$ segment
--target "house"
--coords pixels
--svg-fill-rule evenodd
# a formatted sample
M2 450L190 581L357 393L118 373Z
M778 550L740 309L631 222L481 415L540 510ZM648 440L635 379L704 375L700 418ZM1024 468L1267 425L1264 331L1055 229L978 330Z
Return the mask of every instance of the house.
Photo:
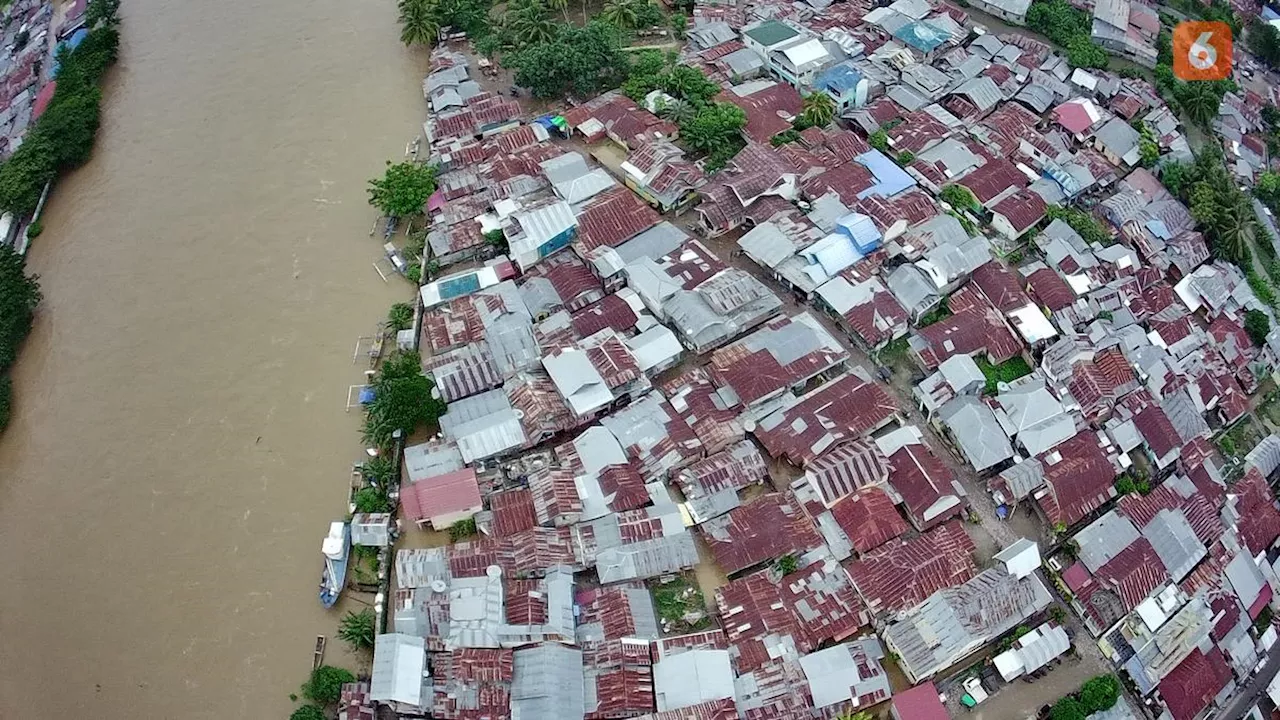
M757 143L767 144L773 136L792 127L792 120L800 114L802 107L801 97L797 89L790 84L765 80L758 80L734 86L717 96L718 100L732 103L741 108L747 116L747 125L743 132L747 138Z
M678 472L674 478L685 498L685 507L695 524L726 513L740 506L738 491L752 485L762 485L769 478L765 460L755 445L748 440L743 440Z
M734 675L728 650L711 648L694 648L662 655L653 666L654 694L659 713L690 708L716 700L735 697Z
M423 302L424 310L433 308L443 303L493 287L506 280L512 279L517 275L509 259L502 258L488 264L484 267L452 274L422 285L419 292Z
M865 555L908 532L910 528L894 507L894 501L882 485L868 485L836 502L831 510L832 518L848 539L849 545L861 555Z
M1008 438L989 407L971 396L958 396L940 407L937 413L938 422L944 427L949 438L962 455L977 472L987 471L1012 458L1014 453Z
M973 5L983 11L1017 25L1025 25L1025 17L1031 3L1027 0L979 0Z
M769 51L767 59L769 68L774 75L798 90L808 90L813 84L819 72L833 63L834 59L830 54L820 39L812 37L798 37L791 41L773 48Z
M650 491L653 506L609 514L598 519L572 526L571 531L576 553L587 567L594 566L602 584L656 577L693 567L699 560L694 538L684 527L681 511L666 495L666 489L655 484Z
M809 551L823 546L822 538L818 535L805 511L791 494L771 493L762 496L725 514L697 526L718 565L727 574L732 575L786 554L802 555Z
M976 547L957 520L935 528L913 539L893 542L865 555L848 566L850 578L872 613L893 615L919 604L936 591L966 582L973 577L976 570L972 557Z
M1048 390L1043 381L1019 379L1013 386L1006 389L995 398L995 416L1007 435L1029 456L1037 456L1070 438L1076 434L1076 422L1055 396Z
M894 695L890 707L890 713L893 720L949 720L950 716L941 702L939 693L932 682L925 682Z
M940 589L923 602L906 611L902 619L888 625L881 634L888 648L898 656L900 668L911 682L919 682L959 662L972 653L1048 607L1053 597L1035 572L1019 577L1000 567L993 567L973 577L959 586Z
M1045 217L1047 210L1046 202L1038 193L1027 190L1021 190L1001 200L992 209L992 226L1001 236L1011 241L1016 240L1033 228Z
M1132 167L1139 162L1140 133L1119 117L1113 118L1101 127L1094 136L1093 145L1110 163L1123 169ZM1125 0L1105 0L1109 2L1122 2Z
M697 189L705 183L705 177L698 167L684 159L683 151L666 140L643 145L631 153L621 167L625 184L661 213L682 212L697 198Z
M830 370L848 359L848 351L807 311L791 317L776 318L746 337L713 353L710 359L710 375L723 387L730 388L738 400L747 407L756 407L793 388L798 388L813 378Z
M585 715L583 672L583 650L556 643L545 643L517 649L513 655L510 711L512 716L534 720L551 720Z
M956 354L965 354L970 356L985 355L992 364L1000 364L1020 354L1023 345L1012 333L998 311L988 303L973 285L962 288L950 297L949 304L952 314L936 322L916 329L909 341L911 352L923 368L930 369L938 367L942 361Z
M398 713L423 714L432 706L431 680L427 670L426 642L424 638L398 633L385 633L376 637L371 673L369 698L376 702L389 704Z
M523 272L547 256L567 246L577 238L578 222L569 204L560 199L513 213L503 229L513 260Z
M870 80L861 74L852 61L845 61L833 65L820 73L814 81L813 86L815 90L825 92L835 100L837 116L842 116L847 112L864 106L867 102L871 84Z
M820 305L836 318L837 322L863 350L877 350L890 342L906 335L909 321L907 312L898 302L879 277L871 277L858 282L851 282L841 275L818 287L817 292Z
M441 432L445 439L456 445L464 462L471 463L500 455L526 446L528 438L521 423L521 418L502 389L496 389L465 398L450 404L447 411L439 420Z
M1013 647L993 658L993 662L1005 681L1010 682L1021 676L1035 672L1070 649L1070 639L1064 629L1052 623L1044 623L1016 640Z
M937 370L918 384L913 390L913 394L920 406L921 411L928 416L934 415L941 407L954 398L960 396L978 396L984 391L987 379L971 356L964 354L956 354L940 363Z
M899 419L899 408L881 385L873 381L860 366L852 372L829 382L798 398L796 402L770 413L759 420L754 432L771 456L802 467L843 441L850 440L872 433Z
M470 519L482 509L482 505L474 468L464 468L437 475L413 479L414 471L410 469L411 483L401 489L400 497L406 517L424 527L429 523L435 530L443 530L458 522Z
M868 707L875 705L889 698L892 692L887 675L879 662L884 656L884 649L874 635L814 652L800 657L799 663L808 682L809 695L816 710L837 706L842 709Z
M1231 691L1235 691L1235 681L1221 651L1216 646L1206 652L1197 647L1170 673L1159 683L1159 693L1168 714L1174 720L1193 720L1202 717L1202 713L1220 699L1224 701Z
M1119 55L1150 68L1155 66L1157 59L1155 44L1160 28L1160 20L1155 9L1142 3L1128 0L1099 0L1094 6L1091 40L1111 53Z
M706 371L700 367L693 367L661 386L662 391L676 411L683 417L699 438L708 453L715 453L742 439L745 433L740 419L741 407L737 400L732 398L732 390L725 388L717 388Z
M1039 508L1051 524L1069 527L1085 518L1116 495L1113 485L1118 469L1117 465L1109 455L1109 440L1093 431L1086 430L1061 443L1053 450L1040 456L1038 462L1042 465L1045 489L1034 495Z
M432 716L448 720L458 720L471 714L504 714L510 712L510 689L513 671L513 652L508 649L477 649L468 648L445 652L431 653L430 667L433 690Z
M917 428L905 428L887 437L902 434L910 440L887 456L890 468L888 483L902 499L902 505L908 518L916 529L923 532L961 514L967 506L967 495L962 485L948 466L928 448ZM914 429L914 434L905 432ZM885 438L878 442L883 445Z
M734 268L725 269L696 284L686 281L687 288L671 282L670 277L660 264L644 260L627 268L629 282L658 316L669 321L679 335L682 344L696 353L706 352L733 339L740 334L766 321L782 308L781 300L758 280L744 271ZM678 259L665 269L684 270ZM657 301L656 292L662 301L650 304L651 298Z
M561 253L529 269L525 274L518 286L526 308L535 320L540 320L562 309L570 313L576 312L605 298L603 288L585 263L575 255L568 253Z

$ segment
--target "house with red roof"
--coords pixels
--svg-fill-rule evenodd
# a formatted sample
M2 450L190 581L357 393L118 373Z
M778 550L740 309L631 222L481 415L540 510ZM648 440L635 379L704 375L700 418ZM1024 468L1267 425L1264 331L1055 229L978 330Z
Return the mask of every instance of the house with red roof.
M852 563L848 567L851 578L872 614L895 613L916 606L936 591L966 582L976 574L977 570L972 557L976 547L959 522L949 522L912 539L888 544Z
M714 518L698 526L718 566L727 574L731 575L788 554L800 555L823 545L823 541L814 528L812 521L794 496L790 492L766 494L719 517Z
M685 420L702 442L707 453L714 453L743 438L744 430L739 418L743 406L731 399L730 394L719 389L703 367L693 367L663 384L660 389L671 405Z
M861 281L850 281L841 275L817 288L819 306L827 310L855 343L865 350L877 349L898 338L905 336L909 328L909 315L888 289L879 277L873 276Z
M1009 240L1015 240L1032 229L1046 216L1047 206L1043 198L1035 192L1023 189L1002 199L992 207L992 228Z
M713 353L710 364L711 376L723 387L729 387L744 406L756 406L831 370L848 359L848 353L815 317L806 311L793 316L775 318L753 333Z
M834 520L848 538L853 548L859 553L864 555L905 534L910 528L898 512L892 499L882 486L869 486L838 501L831 509Z
M1269 550L1280 536L1280 511L1275 508L1275 498L1264 476L1255 466L1249 466L1242 479L1230 488L1226 504L1242 542L1252 555L1257 556Z
M963 513L968 505L965 490L949 466L933 453L924 442L912 442L903 445L888 457L890 468L888 482L901 499L903 510L917 531L925 531Z
M773 412L757 422L754 433L772 457L785 460L799 467L804 467L841 441L852 440L873 432L899 419L901 410L880 384L873 381L864 369L858 368L851 373L829 382L803 396L791 407Z
M747 124L744 130L745 135L756 142L768 143L774 135L791 128L791 119L798 116L802 109L802 101L799 92L789 84L777 82L750 93L741 95L734 89L724 91L715 100L732 103L743 110L747 118Z
M1153 404L1143 409L1133 417L1134 424L1141 435L1150 456L1160 471L1170 468L1176 459L1183 444L1182 439L1161 407Z
M405 469L409 483L402 485L400 498L406 517L423 527L429 524L437 530L442 530L459 521L469 519L483 509L475 469L463 466L461 456L453 446L425 444L405 448Z
M1198 720L1225 690L1235 687L1231 671L1221 651L1215 646L1207 654L1196 648L1159 683L1159 694L1169 715L1175 720Z
M1097 431L1085 430L1039 456L1038 460L1043 469L1044 489L1034 495L1039 508L1052 525L1063 525L1069 527L1081 521L1116 495L1113 483L1120 468L1103 446Z
M890 711L893 720L950 720L950 716L946 710L940 699L940 695L936 687L930 680L908 690L895 694L891 700Z
M986 301L975 287L966 286L950 296L949 304L952 314L934 323L917 329L911 344L912 352L923 367L929 370L935 369L945 360L953 355L964 354L973 357L984 354L992 364L999 364L1021 353L1023 345L1010 329L999 311Z

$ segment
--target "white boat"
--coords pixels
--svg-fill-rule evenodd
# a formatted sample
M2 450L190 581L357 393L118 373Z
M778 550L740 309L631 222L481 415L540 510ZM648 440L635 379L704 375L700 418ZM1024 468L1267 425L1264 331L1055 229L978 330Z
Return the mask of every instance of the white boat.
M346 522L336 521L331 524L329 533L322 542L322 552L324 556L324 566L319 591L319 599L326 609L334 606L345 586L348 563L351 548L350 529Z

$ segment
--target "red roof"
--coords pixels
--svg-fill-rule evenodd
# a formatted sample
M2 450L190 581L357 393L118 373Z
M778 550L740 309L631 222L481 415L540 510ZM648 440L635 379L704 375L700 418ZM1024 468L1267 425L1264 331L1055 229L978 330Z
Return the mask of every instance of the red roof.
M817 491L825 506L830 506L841 498L869 485L877 485L887 480L889 472L888 460L873 441L866 439L858 439L842 444L817 458L808 466L806 475L810 483Z
M1280 513L1275 506L1275 499L1267 483L1266 479L1256 467L1250 466L1240 482L1231 488L1238 498L1236 509L1238 514L1237 529L1242 540L1253 556L1268 550L1280 534Z
M1114 556L1091 578L1078 588L1077 593L1090 615L1094 617L1100 627L1107 627L1135 608L1163 583L1171 579L1150 542L1145 537L1139 537Z
M509 689L513 674L513 650L463 648L447 652L431 653L431 664L433 691L431 712L434 717L450 720L469 720L486 717L502 717L509 713Z
M31 115L31 120L33 121L39 118L47 108L55 93L57 84L57 81L51 81L43 87L37 95L34 102Z
M609 666L604 669L594 669L594 673L586 676L587 681L594 680L596 707L587 709L586 720L598 720L606 718L625 718L652 711L655 707L654 687L652 672L646 667Z
M1011 162L1003 157L988 158L986 163L966 175L957 183L969 189L978 201L985 206L1010 189L1026 187L1028 178Z
M977 573L971 555L977 548L958 521L951 521L915 538L886 546L849 565L849 573L855 585L873 613L902 611L918 605L936 591L964 583Z
M768 637L791 637L799 654L807 654L830 642L838 642L852 635L869 620L865 609L853 588L844 569L834 563L828 568L821 561L789 575L774 583L771 570L762 570L732 581L716 590L716 601L730 643L734 669L739 675L750 672L772 660L764 641ZM802 613L799 607L807 607L809 611Z
M979 287L990 302L1000 311L1006 313L1022 308L1031 303L1022 287L1021 278L1000 261L991 261L980 267L972 273L972 281Z
M550 283L565 309L571 313L578 311L603 298L604 292L600 282L582 260L574 253L559 253L536 265L526 274L526 278L545 277Z
M415 522L429 521L433 518L452 514L480 510L481 501L474 468L466 468L461 470L423 479L402 488L401 497L405 515Z
M1168 454L1177 450L1182 446L1182 442L1173 425L1161 408L1155 404L1145 408L1135 415L1133 419L1136 427L1149 448L1158 460L1165 458Z
M916 111L906 116L902 122L887 133L890 146L895 153L906 151L918 153L945 137L949 132L947 126L928 112Z
M861 193L876 184L875 176L865 167L859 163L849 162L830 169L802 182L802 189L809 198L815 199L833 191L837 193L843 205L850 206L857 202Z
M798 403L783 411L776 412L757 424L755 434L770 454L799 466L804 466L841 441L854 439L881 427L897 416L899 408L881 385L853 374L847 374L802 397Z
M1136 381L1131 365L1117 346L1096 353L1092 361L1078 363L1073 366L1071 379L1068 383L1068 389L1071 395L1079 404L1086 419L1093 421L1109 413L1116 400L1134 388Z
M1022 344L1009 329L1000 314L978 294L976 287L966 285L950 297L949 305L953 314L942 320L918 329L916 333L928 343L918 354L926 368L933 369L952 356L960 354L970 355L985 354L994 365L1004 362L1021 352Z
M1232 673L1219 649L1215 647L1206 655L1197 647L1158 684L1160 695L1174 720L1192 720L1211 703L1214 698L1232 680Z
M1074 291L1059 275L1050 268L1043 267L1028 275L1027 280L1031 292L1041 304L1052 312L1056 312L1072 305L1076 299Z
M603 637L595 639L608 641L637 636L638 631L629 598L630 593L638 590L648 593L647 587L641 582L614 583L608 586L582 589L575 595L575 603L580 611L578 625L601 623Z
M743 437L743 427L737 420L742 411L740 406L727 406L722 400L705 369L695 366L662 386L662 391L674 408L693 430L710 454Z
M901 330L905 331L909 322L908 314L884 285L877 280L870 287L872 292L868 301L852 307L842 315L849 329L866 347L875 348L888 341Z
M493 535L500 537L511 535L533 528L537 523L532 493L526 488L519 488L514 490L490 494L488 499L493 518Z
M960 502L932 517L926 517L927 512L943 499L950 496L959 499L954 483L955 476L952 470L923 443L915 443L901 447L888 459L892 468L889 479L890 484L902 498L908 514L919 529L927 529L964 511L964 503Z
M1020 235L1028 230L1046 216L1047 207L1042 197L1037 193L1027 190L1022 190L1002 200L993 207L993 212L1006 218L1016 235Z
M896 717L900 720L950 720L950 716L939 698L939 693L933 683L929 681L896 694L892 697L891 705Z
M881 230L885 231L900 221L904 221L909 225L914 225L934 216L939 213L939 207L932 196L916 188L890 198L884 198L878 195L869 195L850 208L870 216Z
M773 319L754 333L711 354L710 373L720 384L730 386L744 404L749 405L772 396L825 370L846 359L849 354L837 343L833 346L827 343L830 337L825 330L786 316ZM783 355L783 344L803 340L813 349L797 357ZM779 355L789 359L786 365L780 364Z
M732 697L720 700L708 701L691 706L674 710L663 711L642 716L636 720L738 720L737 708Z
M1085 107L1086 101L1072 100L1061 104L1052 110L1052 114L1054 118L1064 129L1073 134L1083 133L1093 126L1094 121Z
M798 116L802 109L802 101L799 93L789 84L779 82L769 87L746 96L740 96L735 93L726 91L715 99L722 101L727 101L742 108L747 117L747 124L744 130L746 135L757 142L768 143L773 136L791 127L791 122L782 116Z
M788 492L766 494L721 516L703 523L699 528L719 567L727 574L732 574L766 561L791 553L800 553L823 545L823 540L815 530L812 522L797 500Z
M843 498L832 507L832 516L849 538L854 548L862 555L906 533L910 528L899 514L892 500L885 491L877 487L868 487L856 494Z
M687 498L707 495L728 489L741 489L753 484L760 484L768 480L768 473L764 458L750 440L743 440L731 449L716 453L680 471L676 478Z
M1068 526L1075 524L1110 500L1114 493L1113 485L1116 469L1100 445L1095 430L1084 430L1039 457L1044 467L1045 482L1048 492L1036 500L1052 524L1063 523ZM1057 457L1056 463L1049 461Z
M579 233L577 243L584 254L597 247L604 246L615 247L657 224L662 218L627 187L617 187L602 194L592 201L578 216Z

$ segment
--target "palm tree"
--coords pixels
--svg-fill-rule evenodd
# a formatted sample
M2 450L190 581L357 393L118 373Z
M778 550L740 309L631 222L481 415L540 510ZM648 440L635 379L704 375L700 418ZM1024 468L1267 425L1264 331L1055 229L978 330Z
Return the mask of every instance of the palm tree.
M1190 87L1182 101L1183 107L1189 119L1194 123L1206 128L1218 114L1220 99L1210 83L1191 83Z
M601 18L624 29L633 28L638 18L636 6L633 0L611 0L604 8L601 13Z
M401 40L407 45L421 44L430 46L434 44L439 35L439 24L436 0L399 0L399 21L402 27L401 32Z
M525 45L549 41L554 38L557 30L556 24L550 17L547 11L547 7L540 2L531 2L522 5L513 11L509 10L506 16L506 23L511 35L511 39L519 45Z
M828 94L824 92L814 92L803 97L801 117L805 124L814 127L824 127L833 120L836 110L835 100Z
M1248 257L1254 240L1256 219L1250 201L1242 193L1231 205L1222 208L1215 224L1215 229L1222 249L1230 259L1238 261Z
M694 110L692 105L686 101L682 100L675 100L664 104L659 110L659 116L678 126L682 126L692 120L695 114Z
M351 611L341 620L338 635L356 651L373 648L375 639L375 617L372 609L366 608L358 613Z
M560 10L563 14L565 23L569 22L567 11L567 0L547 0L547 7L553 10Z

